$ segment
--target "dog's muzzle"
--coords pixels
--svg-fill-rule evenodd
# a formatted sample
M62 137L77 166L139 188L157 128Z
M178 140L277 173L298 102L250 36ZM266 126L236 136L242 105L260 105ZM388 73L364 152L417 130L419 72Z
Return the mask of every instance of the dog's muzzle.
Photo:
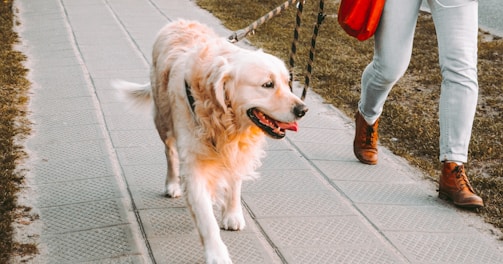
M247 114L251 121L265 132L265 133L273 138L278 139L284 138L286 134L286 130L297 131L298 127L297 122L294 121L290 122L283 122L276 120L262 112L256 108L252 108L247 110ZM300 103L295 105L291 112L295 115L295 119L299 119L305 115L308 110L307 105Z
M293 111L294 115L298 118L300 118L304 116L307 112L308 111L308 107L304 104L298 104L294 107Z

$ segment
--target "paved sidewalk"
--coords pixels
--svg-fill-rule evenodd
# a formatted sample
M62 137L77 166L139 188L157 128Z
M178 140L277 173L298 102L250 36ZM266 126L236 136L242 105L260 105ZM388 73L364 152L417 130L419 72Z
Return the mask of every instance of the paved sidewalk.
M34 132L26 144L30 153L28 182L34 209L41 217L31 235L39 235L41 254L30 263L203 263L203 252L198 236L183 199L169 199L162 196L165 167L163 148L150 117L128 109L109 85L110 80L116 78L147 83L151 48L156 32L169 21L179 18L196 19L213 27L223 36L231 34L216 19L189 0L18 0L22 49L29 58L30 78L33 84L30 106ZM437 198L436 185L423 179L422 174L382 147L379 166L368 166L357 162L352 153L352 121L322 101L319 96L311 93L306 97L310 110L297 133L289 133L287 139L270 143L259 180L245 183L242 195L248 228L240 232L221 231L234 263L503 263L502 243L474 213L460 211Z

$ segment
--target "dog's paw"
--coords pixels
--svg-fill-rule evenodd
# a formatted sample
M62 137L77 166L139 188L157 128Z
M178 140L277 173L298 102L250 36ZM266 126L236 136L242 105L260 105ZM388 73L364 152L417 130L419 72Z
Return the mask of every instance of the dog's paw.
M235 231L244 229L246 224L245 220L241 210L237 212L233 213L227 213L227 214L223 216L222 223L223 229L227 230L231 230Z
M232 264L227 248L222 242L218 247L213 250L206 250L205 254L206 256L206 263L209 264Z
M175 184L167 184L165 187L164 193L166 197L173 198L177 198L181 196L182 195L182 191L180 185L177 183L173 183Z

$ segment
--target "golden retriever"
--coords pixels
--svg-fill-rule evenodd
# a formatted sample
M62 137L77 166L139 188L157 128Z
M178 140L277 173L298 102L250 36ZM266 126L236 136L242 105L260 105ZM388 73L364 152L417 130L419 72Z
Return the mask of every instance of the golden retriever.
M155 125L164 144L168 168L164 194L170 197L180 197L184 191L189 209L195 221L204 248L206 263L232 263L227 248L221 239L219 225L213 213L213 202L221 209L222 229L241 230L245 225L241 203L241 186L243 180L257 177L256 169L261 165L260 159L265 155L264 146L266 135L277 139L284 138L286 130L297 131L298 127L296 121L305 115L308 107L289 89L289 73L283 61L260 50L249 50L241 48L216 35L213 30L195 21L178 20L167 25L159 32L153 48L153 53L150 84L140 85L123 81L115 81L114 86L125 91L129 99L142 103L153 102Z

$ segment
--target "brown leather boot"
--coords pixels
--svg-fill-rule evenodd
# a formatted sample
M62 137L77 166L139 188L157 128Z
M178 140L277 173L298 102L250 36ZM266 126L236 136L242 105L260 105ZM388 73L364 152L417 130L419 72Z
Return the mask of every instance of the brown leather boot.
M355 115L356 129L355 134L355 138L353 143L353 147L354 153L357 159L361 162L366 164L373 165L377 164L378 158L377 156L378 152L377 148L378 134L378 120L372 125L368 125L367 123L358 110Z
M476 195L472 187L469 182L465 172L464 165L458 165L454 162L444 162L442 172L439 183L439 198L448 200L452 200L455 205L460 207L469 208L478 208L484 206L482 198Z

